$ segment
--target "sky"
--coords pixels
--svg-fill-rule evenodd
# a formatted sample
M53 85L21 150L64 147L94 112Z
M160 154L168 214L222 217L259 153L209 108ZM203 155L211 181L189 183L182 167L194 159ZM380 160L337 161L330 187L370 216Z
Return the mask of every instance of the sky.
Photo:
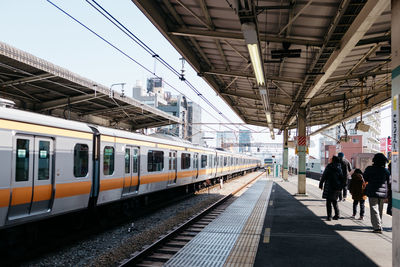
M48 1L42 0L33 1L27 0L10 1L0 0L0 8L1 12L0 21L0 40L19 49L23 50L106 86L110 86L116 83L127 83L124 87L126 94L130 95L132 88L138 81L145 85L146 79L154 76L149 72L154 72L180 91L193 101L199 103L205 110L202 111L202 118L204 122L227 122L215 113L212 117L206 111L212 111L211 107L206 104L187 86L173 74L158 62L128 37L121 32L85 1L81 0L72 0L68 1L52 0L52 2L116 46L148 69L149 73L53 6ZM112 1L108 0L97 0L101 5L153 50L177 70L182 68L181 56L131 1L127 0ZM186 62L185 67L185 77L227 117L234 123L243 122L230 108ZM270 139L266 129L263 134L253 134L256 141ZM175 94L179 93L165 84L164 89ZM224 126L213 125L212 128L216 130L227 130ZM260 127L249 127L256 130L261 131ZM213 129L203 127L207 132ZM229 126L231 130L237 127ZM112 89L120 90L116 86ZM276 141L280 141L279 136Z
M0 0L0 40L19 49L23 50L106 86L110 86L116 83L125 83L125 93L130 95L132 87L139 81L144 85L147 78L154 76L145 70L113 48L57 9L46 0L22 0L14 1ZM195 93L173 74L159 63L155 63L154 59L140 47L115 27L85 1L81 0L71 0L67 1L51 0L60 7L133 58L137 61L175 87L193 101L198 103L203 107L202 116L203 122L227 122L216 114L218 120L207 114L205 110L211 111L211 107L204 103ZM99 3L161 57L179 71L182 67L181 56L130 0L113 1L109 0L98 0ZM203 79L186 63L185 68L185 77L227 117L233 122L243 122ZM262 133L253 135L253 139L258 142L271 141L267 130ZM382 136L390 135L389 127L382 127ZM178 94L175 90L165 84L165 90ZM214 130L227 130L222 126L212 125ZM318 156L318 148L311 148L311 153ZM276 135L276 142L282 142L282 135ZM390 113L387 121L384 125L390 125ZM260 131L261 127L248 127ZM212 129L202 127L207 131Z

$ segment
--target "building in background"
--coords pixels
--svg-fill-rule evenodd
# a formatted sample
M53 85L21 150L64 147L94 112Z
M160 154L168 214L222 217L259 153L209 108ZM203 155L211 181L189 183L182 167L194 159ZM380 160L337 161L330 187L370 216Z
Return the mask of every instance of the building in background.
M132 89L132 98L136 99L145 104L156 108L160 106L161 105L167 105L162 87L157 87L157 89L155 90L149 91L144 89L140 81L137 81L135 86ZM149 82L150 78L149 80L148 78L148 84Z
M200 105L196 103L192 102L188 102L188 107L187 130L187 140L188 140L194 144L197 144L203 146L205 145L204 137L204 133L202 132L201 121L202 123L201 116L202 114Z
M154 77L147 79L147 93L162 94L163 94L163 83L162 78Z
M166 134L181 138L202 146L206 145L203 138L204 134L201 129L201 118L202 114L200 105L193 102L188 103L185 96L181 95L173 95L168 91L164 91L162 78L147 78L146 88L143 87L140 81L137 81L132 90L132 97L140 101L145 104L155 107L171 115L179 118L182 120L182 124L176 124L160 127L153 131L149 131L149 133L158 132L156 133Z
M229 131L220 131L222 132L217 132L217 136L216 147L222 148L226 150L227 151L229 151L237 153L238 151L238 140L236 135L235 132Z
M282 143L272 142L264 143L256 143L252 142L251 145L251 154L256 157L260 158L264 160L267 159L268 161L272 161L272 163L278 164L282 164Z
M239 130L239 153L247 152L251 152L251 131L249 130Z
M356 127L359 118L355 118L347 122L345 125L347 132L347 140L346 137L346 132L342 126L338 126L330 129L322 133L323 137L320 139L321 157L321 164L324 168L328 164L330 159L339 152L343 152L345 156L350 162L354 161L356 156L362 153L370 153L374 154L380 152L380 148L381 118L379 110L373 110L363 116L363 123L369 126L368 131L357 130Z
M188 116L188 104L185 96L181 95L172 96L171 94L166 105L159 105L158 108L163 111L179 118L182 120L182 124L176 124L160 127L157 130L158 133L162 133L172 135L186 140L188 134L187 130Z

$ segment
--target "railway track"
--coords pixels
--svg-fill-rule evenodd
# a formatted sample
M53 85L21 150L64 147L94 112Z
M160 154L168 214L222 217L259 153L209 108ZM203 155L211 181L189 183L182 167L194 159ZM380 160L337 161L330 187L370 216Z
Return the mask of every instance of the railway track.
M163 236L158 240L141 251L136 253L130 258L123 261L120 267L137 266L162 266L182 248L216 218L234 201L231 197L246 187L265 173L263 172L227 196L219 200L198 214L167 234Z

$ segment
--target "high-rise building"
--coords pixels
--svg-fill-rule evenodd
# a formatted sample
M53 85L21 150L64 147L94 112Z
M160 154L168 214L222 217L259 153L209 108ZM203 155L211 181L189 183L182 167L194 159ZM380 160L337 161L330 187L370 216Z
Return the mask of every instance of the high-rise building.
M239 130L239 153L246 152L251 152L251 131L249 130Z
M162 92L162 90L150 91L151 92L145 90L142 86L141 82L137 81L135 86L132 89L132 98L136 99L143 103L153 107L157 107L160 105L167 105L167 103L164 97L164 93L160 93Z
M191 141L193 144L197 144L203 146L205 142L204 141L203 136L204 138L204 133L202 132L201 123L202 122L201 117L201 106L196 103L192 102L188 102L188 110L187 131L187 140Z
M182 138L182 139L186 139L188 135L187 129L188 115L188 106L187 101L185 96L181 95L171 96L169 102L165 105L159 105L158 108L163 111L179 118L182 120L182 124L175 124L158 128L158 132L171 135Z
M154 77L147 79L147 93L152 93L163 94L163 87L162 78Z
M197 104L193 102L188 103L185 96L181 95L172 95L169 91L164 92L163 87L162 78L149 78L147 81L147 90L143 88L140 81L136 81L136 85L132 89L132 97L146 104L157 108L171 115L179 118L182 120L182 124L175 124L157 128L157 132L167 134L187 140L193 143L193 144L204 145L203 133L201 130L201 107Z

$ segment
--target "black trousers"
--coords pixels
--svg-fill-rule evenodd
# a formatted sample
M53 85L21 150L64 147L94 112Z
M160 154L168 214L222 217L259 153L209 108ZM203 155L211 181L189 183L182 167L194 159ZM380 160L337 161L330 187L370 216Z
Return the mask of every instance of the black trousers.
M344 200L347 196L347 192L348 190L349 181L348 179L345 179L345 183L342 192L343 190L343 198Z
M335 214L335 216L339 217L339 210L337 200L331 200L327 199L326 201L327 215L328 217L332 217L332 206L333 206Z
M363 217L365 213L365 200L354 200L353 205L353 215L355 216L357 212L357 208L359 202L360 204L360 216Z

